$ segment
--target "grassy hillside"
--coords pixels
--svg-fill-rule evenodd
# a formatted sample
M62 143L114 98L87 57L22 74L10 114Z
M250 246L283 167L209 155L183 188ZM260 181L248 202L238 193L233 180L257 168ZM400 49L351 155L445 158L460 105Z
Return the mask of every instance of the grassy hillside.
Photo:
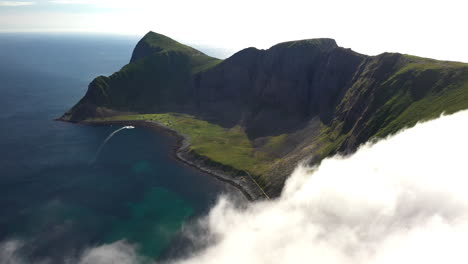
M378 113L381 117L387 110L391 115L385 118L384 124L375 135L378 137L383 137L396 132L402 128L415 125L417 122L436 118L443 113L448 114L468 108L468 64L449 62L440 62L432 60L413 57L408 57L411 61L403 68L388 80L389 85L397 85L405 79L405 85L410 88L403 92L403 91L391 98ZM390 110L398 108L398 110L392 111Z
M384 67L385 60L379 62L380 58L375 58L376 65L368 66L345 96L342 102L337 108L336 117L327 131L327 139L333 142L328 152L333 153L339 150L352 150L372 138L381 138L397 132L404 128L413 126L418 122L433 119L444 113L448 114L468 108L468 64L456 62L441 61L400 54L390 54L382 56L392 56L394 61L387 72L389 76L379 76L379 70Z
M265 184L266 179L262 178L268 170L275 158L262 151L256 150L247 136L243 128L239 126L227 129L189 115L176 113L166 113L162 114L146 114L122 115L103 118L94 118L86 120L88 121L127 121L142 120L156 122L176 131L186 136L191 144L190 148L197 153L214 161L231 167L237 170L245 170L255 178L257 182ZM273 146L277 143L277 139L273 139L268 142Z
M144 44L157 52L162 50L167 51L178 51L186 54L199 55L203 53L193 48L186 45L180 43L164 35L153 32L148 32L142 39L138 45Z
M89 86L88 91L84 98L63 117L64 120L79 121L91 116L100 115L99 109L110 109L120 111L140 112L147 113L181 109L188 105L190 98L188 90L193 75L216 65L221 61L206 55L201 52L162 35L150 31L139 43L133 53L131 62L115 73L108 77L102 76L97 77Z

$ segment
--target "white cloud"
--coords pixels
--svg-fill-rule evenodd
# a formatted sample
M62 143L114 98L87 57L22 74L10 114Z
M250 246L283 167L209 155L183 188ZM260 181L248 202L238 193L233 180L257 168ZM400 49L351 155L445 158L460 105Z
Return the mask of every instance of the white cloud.
M124 241L118 241L111 244L107 244L94 248L89 249L84 252L77 264L111 264L115 263L124 264L138 264L143 262L145 260L143 258L137 255L135 247L131 245Z
M47 2L54 4L73 5L85 5L102 6L106 6L110 7L114 6L114 4L107 1L93 0L51 0ZM116 1L118 3L123 1Z
M332 264L449 263L468 263L468 255L466 248L468 241L468 170L466 166L466 158L468 126L468 110L457 114L419 125L402 133L372 145L365 145L355 154L349 157L336 157L325 160L318 168L299 167L287 182L285 190L279 199L252 204L245 209L240 209L228 199L222 198L205 219L199 223L206 229L206 234L198 237L201 241L215 241L205 250L194 253L191 257L173 262L180 264L202 263L206 264L215 263L328 263Z
M150 260L137 254L136 246L130 244L123 240L121 240L110 244L106 244L87 249L79 257L64 256L65 263L70 264L112 264L116 263L121 264L133 264L150 263ZM22 264L31 263L27 257L23 256L22 248L25 246L25 242L15 239L5 241L0 243L0 263L5 264ZM44 264L52 263L49 259L45 258L43 259L35 259L33 263Z
M2 263L9 264L22 264L26 263L21 256L20 257L19 251L24 244L25 243L19 240L11 239L13 240L5 241L0 243L0 259Z
M66 5L85 5L103 8L117 9L120 8L129 8L134 7L133 2L125 0L104 1L102 0L49 0L48 2L53 4Z
M36 2L28 1L0 1L0 7L13 7L24 6L28 6L36 4Z
M50 3L59 4L94 4L97 2L95 1L78 0L51 0Z

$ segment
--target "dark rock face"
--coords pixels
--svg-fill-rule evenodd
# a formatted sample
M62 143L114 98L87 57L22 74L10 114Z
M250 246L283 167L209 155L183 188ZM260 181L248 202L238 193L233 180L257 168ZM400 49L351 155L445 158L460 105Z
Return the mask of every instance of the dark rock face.
M257 137L286 132L299 126L310 117L317 115L326 123L331 119L334 108L346 91L351 85L351 81L356 70L365 58L363 55L338 47L334 41L329 39L318 39L316 40L285 43L274 46L268 50L258 50L254 48L249 48L236 53L218 66L196 76L193 85L192 90L199 112L209 118L236 123L240 121L247 129L249 136Z
M77 106L68 113L71 120L79 121L96 114L95 108L99 106L121 111L150 112L179 111L197 115L209 121L215 122L227 127L239 124L245 127L248 135L252 138L278 134L295 130L311 117L319 115L323 122L330 122L334 109L351 84L352 78L360 64L365 60L366 56L338 47L333 39L318 39L287 42L276 45L267 50L248 48L240 51L217 65L195 74L191 65L198 62L199 57L208 56L156 33L148 33L137 45L132 55L131 63L118 72L109 77L102 76L95 79L90 85L87 93Z

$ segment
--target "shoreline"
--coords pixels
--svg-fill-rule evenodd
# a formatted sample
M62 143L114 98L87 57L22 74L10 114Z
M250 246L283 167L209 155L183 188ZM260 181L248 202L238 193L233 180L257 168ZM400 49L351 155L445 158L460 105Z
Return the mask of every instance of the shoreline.
M143 127L153 130L157 133L164 133L175 138L175 143L170 155L185 165L214 177L219 180L229 184L240 190L245 197L250 201L253 201L263 199L269 199L268 195L263 190L251 177L247 172L237 170L231 167L216 162L191 150L188 137L164 125L157 122L144 120L122 120L118 121L81 121L76 124L93 125L97 126L104 125L131 125L137 127ZM57 119L59 121L69 122L68 121Z

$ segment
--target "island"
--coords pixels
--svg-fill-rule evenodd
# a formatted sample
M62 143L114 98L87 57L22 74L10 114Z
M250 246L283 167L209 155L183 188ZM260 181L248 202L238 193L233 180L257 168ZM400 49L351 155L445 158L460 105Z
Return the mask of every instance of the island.
M396 53L385 53L375 56L369 56L338 46L333 39L312 39L284 42L265 50L246 48L223 60L211 57L197 50L158 33L148 32L136 45L129 63L111 76L99 76L92 81L85 96L58 120L95 125L117 124L143 126L162 131L168 131L180 139L175 153L179 160L239 187L250 200L278 197L287 178L298 164L302 162L312 166L320 163L324 158L337 154L345 155L353 152L364 143L393 134L419 122L468 108L468 63L441 61Z

